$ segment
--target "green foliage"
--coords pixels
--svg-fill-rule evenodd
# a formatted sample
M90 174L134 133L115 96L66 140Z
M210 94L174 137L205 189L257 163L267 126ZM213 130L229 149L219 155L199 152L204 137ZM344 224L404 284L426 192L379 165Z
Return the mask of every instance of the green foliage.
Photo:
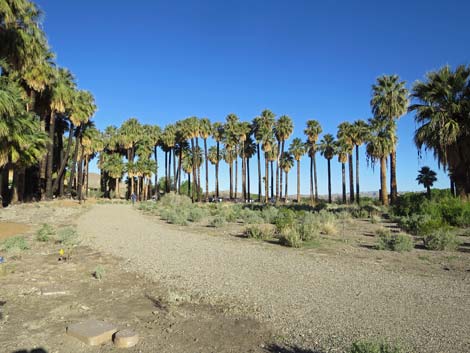
M244 209L241 213L240 217L243 222L249 224L260 224L265 222L261 215L261 212L249 209Z
M279 209L275 207L269 206L268 206L261 211L261 214L264 219L264 220L266 223L275 224L277 218L279 213Z
M296 223L296 216L295 212L290 209L284 208L279 211L279 212L278 216L275 222L276 227L279 233L282 233L283 230L288 229L292 229Z
M101 265L97 265L99 266L96 266L93 272L94 279L95 278L99 280L103 279L103 278L105 274L105 270Z
M57 240L62 244L66 246L71 246L78 245L79 243L78 234L77 232L74 228L68 227L60 229L57 232Z
M302 246L302 240L300 235L298 231L295 227L291 228L292 227L286 227L288 228L283 228L281 232L280 230L279 242L283 245L290 247L298 248Z
M181 209L183 210L178 211L174 209L170 209L172 210L169 210L166 218L167 222L171 223L171 224L187 226L188 224L188 214L187 210Z
M274 229L268 225L252 225L248 227L247 227L245 231L245 235L249 238L260 239L264 240L273 238L274 236Z
M397 346L393 346L390 344L384 342L362 341L354 342L348 352L349 353L400 353L403 351Z
M51 240L55 235L55 231L54 229L51 225L47 224L43 224L40 229L36 232L36 240L42 242L47 242Z
M195 205L191 207L189 211L188 217L187 219L192 222L199 222L205 218L206 216L207 218L208 213L206 209L201 207L197 205Z
M310 241L318 238L320 234L321 224L318 214L310 213L305 213L302 218L298 223L298 230L300 237L302 241Z
M185 208L190 206L192 203L190 198L184 195L180 195L173 193L170 193L163 195L158 202L160 206L165 207L171 207L177 209Z
M423 240L425 248L431 250L454 250L459 246L459 242L455 234L445 229L438 229L423 236Z
M28 243L24 237L20 236L14 236L16 237L11 237L5 240L1 245L1 249L7 252L15 252L20 251L27 250L30 248Z
M381 229L376 232L379 238L377 247L381 250L387 250L401 252L407 251L411 251L414 246L412 237L406 234L400 233L390 233L390 231L386 229Z
M213 227L218 228L224 226L227 222L226 218L224 216L220 215L217 215L211 220L210 225Z

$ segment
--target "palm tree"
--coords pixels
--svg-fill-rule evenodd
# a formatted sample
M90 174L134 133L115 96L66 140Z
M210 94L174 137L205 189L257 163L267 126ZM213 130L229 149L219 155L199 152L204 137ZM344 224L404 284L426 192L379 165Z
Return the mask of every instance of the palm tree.
M470 180L469 176L470 154L468 141L470 141L470 125L468 117L470 116L470 107L468 103L470 99L470 66L457 66L454 72L448 65L435 72L428 73L424 82L418 81L413 85L412 96L416 102L408 109L415 113L415 121L419 126L415 132L414 141L419 150L423 148L432 150L439 165L450 171L458 195L462 198L470 197Z
M360 184L359 180L360 176L359 171L359 147L367 140L369 133L370 128L366 121L360 120L356 120L352 126L353 134L352 132L353 141L356 151L356 200L359 205L360 199Z
M332 202L331 193L331 160L334 156L335 152L335 143L333 135L329 134L325 134L327 135L324 135L320 142L319 147L318 147L322 155L327 159L328 169L328 202L330 203Z
M418 182L418 184L422 184L426 189L427 191L427 195L428 199L431 199L431 186L432 188L434 182L437 181L436 172L435 172L428 167L427 166L423 166L418 172L419 173L416 179Z
M119 188L120 184L120 180L125 170L125 166L122 160L122 156L117 153L113 153L109 154L105 154L103 162L101 165L101 169L106 171L115 182L115 194L114 192L115 197L120 198L120 192Z
M287 152L283 152L282 157L281 155L280 165L282 169L285 173L285 181L286 179L285 186L285 194L284 192L285 199L284 197L285 202L287 202L288 196L288 174L291 168L293 167L294 163L294 157L290 154Z
M345 164L348 160L348 158L350 155L351 148L350 144L342 139L336 141L336 149L335 154L337 154L338 158L338 162L342 163L341 164L342 170L342 201L344 204L347 202L346 191L346 183L345 168Z
M279 200L282 193L282 173L280 173L280 166L279 166L281 154L284 152L285 141L289 138L293 131L293 123L291 118L286 115L282 115L276 122L274 127L275 131L275 135L277 140L277 144L276 169L276 201Z
M395 203L397 196L396 163L396 122L402 115L406 114L409 103L408 98L408 91L405 87L405 82L400 80L397 75L384 75L376 79L376 84L372 85L373 93L371 101L372 110L375 117L383 119L390 125L389 129L391 130L392 146L390 157L390 169L391 177L390 181L391 195L391 202Z
M317 143L319 135L322 133L322 129L318 121L314 120L308 120L304 132L307 136L308 145L307 146L310 159L310 195L312 205L313 203L313 188L315 191L315 201L318 201L318 189L317 178L316 159ZM315 184L314 189L313 187L313 183Z
M200 121L200 136L203 140L204 144L204 148L205 168L205 181L206 183L205 200L207 203L209 195L208 172L208 166L207 145L207 139L210 135L212 131L212 126L210 120L206 118L202 118Z
M353 160L352 156L354 145L354 132L353 125L348 122L344 122L338 125L338 129L337 138L341 140L341 150L348 153L347 158L349 166L349 178L350 198L350 202L353 203L355 199L354 194L354 189L353 166Z
M387 157L393 149L393 131L387 123L385 126L382 120L373 118L370 123L372 131L367 142L366 149L368 156L373 164L380 159L381 200L383 205L387 206L389 203L388 198L386 178L387 170Z
M182 167L184 171L187 175L188 185L188 197L193 197L193 191L191 188L191 173L194 171L192 162L193 164L192 152L188 150L187 153L183 154L182 165Z
M240 143L241 143L240 154L240 155L242 159L242 190L243 198L246 202L247 199L246 178L246 164L245 147L245 143L250 134L251 128L250 124L247 122L240 122L238 125L237 131Z
M247 184L247 188L248 200L251 200L250 179L250 159L255 155L257 150L257 146L252 137L248 136L247 140L244 143L244 153L246 161L246 166Z
M224 136L224 131L223 126L224 125L219 122L215 122L212 127L212 136L213 138L216 142L216 149L217 159L216 157L217 162L215 165L215 193L217 198L219 198L219 161L221 160L220 153L220 142L223 140Z
M218 172L217 167L220 160L220 156L219 151L218 151L216 146L211 146L208 151L208 153L207 157L209 161L215 168L215 181L216 185L215 186L215 190L217 190L218 176Z
M254 118L251 125L252 127L252 134L255 136L257 152L258 182L258 202L261 202L261 196L262 190L261 183L262 185L261 172L260 151L260 146L262 135L261 137L260 130L260 124L261 116L260 118L259 116Z
M154 159L155 163L154 178L154 184L155 188L154 195L158 201L159 196L158 187L158 161L157 148L159 144L161 136L161 130L159 126L155 125L144 125L144 129L145 133L148 138L153 150Z
M255 138L262 142L262 149L265 154L265 201L267 204L269 196L269 160L267 155L272 149L274 142L273 130L275 119L275 115L269 110L264 110L261 114L258 123L257 131L255 132L259 135Z
M238 142L239 134L238 130L239 126L239 118L234 114L232 113L227 115L226 120L224 127L224 134L225 150L233 150L235 157L233 161L235 162L235 181L233 184L233 165L231 165L229 169L231 174L230 179L230 198L237 198L238 170Z
M294 138L289 147L289 154L291 154L297 162L297 203L300 203L300 161L301 157L305 154L306 150L305 144L304 144L300 138Z

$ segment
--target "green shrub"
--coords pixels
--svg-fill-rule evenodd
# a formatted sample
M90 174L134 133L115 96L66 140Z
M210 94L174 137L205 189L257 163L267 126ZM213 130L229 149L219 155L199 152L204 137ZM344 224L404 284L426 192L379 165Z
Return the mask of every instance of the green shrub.
M227 222L226 218L222 215L217 215L211 220L210 224L213 228L214 227L218 228L224 226Z
M438 229L423 236L423 240L425 248L431 250L454 250L459 246L459 242L455 234L445 229Z
M354 342L349 350L349 353L402 353L401 349L397 346L393 346L387 343L383 342L361 341L357 341L359 342Z
M187 220L188 216L187 217L187 212L182 210L182 211L171 210L168 214L168 218L167 221L172 224L179 225L187 226L188 224Z
M16 237L11 237L5 240L1 245L1 247L4 251L9 252L21 251L29 249L29 245L25 238L21 236L14 236Z
M205 209L198 206L194 206L189 210L188 219L189 221L194 222L199 222L207 216L207 212Z
M270 206L269 206L265 208L264 208L261 213L263 218L266 223L275 224L276 220L278 216L279 212L278 208Z
M370 222L373 224L376 224L380 222L381 220L381 218L380 217L376 215L372 215L370 218Z
M396 252L411 251L414 246L412 237L406 234L402 233L390 233L390 231L386 229L381 229L377 231L378 239L378 246L377 244L378 249L383 250L398 251Z
M40 241L41 242L47 242L51 240L51 238L55 236L55 231L53 227L51 225L47 224L43 224L40 229L36 232L36 240Z
M105 274L105 270L101 265L97 265L99 266L96 266L93 272L93 276L97 279L99 280L103 279L103 278Z
M264 240L273 238L274 236L274 229L268 225L253 225L248 227L247 227L245 231L245 235L249 238L260 239Z
M67 228L62 228L58 230L57 235L57 240L62 244L67 246L71 246L78 245L79 241L78 233L75 229L70 227L65 227Z
M275 222L276 227L279 233L280 231L280 234L283 230L287 229L291 229L295 227L297 221L295 212L289 209L282 208L279 212L278 216Z
M169 207L177 209L187 208L191 206L192 204L191 200L188 196L184 195L181 195L173 193L167 193L161 197L158 203L162 206L165 207Z
M297 226L300 237L302 241L310 241L319 237L321 227L321 223L317 214L311 213L305 213Z
M298 248L302 246L302 241L299 233L296 228L283 228L279 236L279 242L283 245L290 247Z
M265 221L261 216L259 211L257 211L249 209L244 209L241 213L240 217L243 222L249 224L261 224L265 222Z

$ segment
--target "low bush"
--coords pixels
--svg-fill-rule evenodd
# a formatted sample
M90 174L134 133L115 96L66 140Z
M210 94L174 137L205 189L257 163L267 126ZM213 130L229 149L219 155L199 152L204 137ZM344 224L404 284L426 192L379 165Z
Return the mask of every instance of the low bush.
M247 227L245 231L245 235L249 238L259 239L264 240L273 238L275 233L273 228L268 225L253 225L248 227Z
M105 272L104 268L100 265L99 265L97 266L96 266L93 272L93 277L99 280L103 279Z
M206 216L207 218L207 210L198 206L194 206L189 210L188 219L189 221L194 222L199 222L205 218Z
M226 218L222 215L217 215L211 220L210 224L213 228L214 227L218 228L224 226L227 222Z
M298 229L299 234L302 241L310 241L319 237L321 227L321 223L317 214L313 213L307 213L303 215L302 219L299 220Z
M67 246L71 246L78 245L79 241L78 233L75 229L70 227L66 227L66 228L59 229L57 232L57 240L62 244Z
M378 239L378 246L377 244L378 249L383 250L398 251L396 252L411 251L414 246L412 237L406 234L402 233L392 233L386 229L381 229L377 231Z
M370 222L373 224L376 224L380 222L381 220L381 218L380 217L376 215L372 215L370 218Z
M448 230L444 229L438 229L427 234L423 236L423 240L425 248L431 250L455 250L459 246L459 242L455 234Z
M269 206L262 210L261 214L263 218L266 223L275 224L277 218L279 213L279 209L275 207Z
M36 232L36 240L42 242L47 242L51 240L55 235L55 231L53 227L51 225L47 224L43 224L40 229Z
M167 216L167 222L171 223L171 224L187 226L188 224L188 220L187 222L188 216L186 210L177 211L175 210L170 210Z
M240 218L244 223L251 224L260 224L265 223L265 220L261 217L261 213L258 211L253 210L249 209L246 209L241 212Z
M321 224L321 232L326 235L336 235L338 232L338 230L334 221L328 221Z
M187 208L192 205L191 199L187 196L183 195L179 195L174 193L167 193L160 198L159 203L161 206L174 208L176 209Z
M348 352L351 353L401 353L402 351L398 346L394 346L390 344L384 342L362 341L357 341L359 342L354 342Z
M299 233L295 227L291 228L283 228L279 235L279 242L283 245L290 247L299 248L302 244L302 240Z
M25 238L21 236L14 236L16 237L11 237L5 240L1 245L1 249L7 252L12 252L21 251L29 249L29 245Z

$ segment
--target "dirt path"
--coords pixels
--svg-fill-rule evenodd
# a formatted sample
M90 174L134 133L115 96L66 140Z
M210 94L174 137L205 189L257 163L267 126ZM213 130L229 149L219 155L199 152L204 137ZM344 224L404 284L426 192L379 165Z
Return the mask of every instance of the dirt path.
M258 318L269 322L285 338L303 346L316 347L344 347L355 339L370 337L390 338L421 352L470 352L470 280L468 275L449 277L446 273L423 276L400 271L394 272L385 270L381 264L370 261L325 256L312 251L297 250L229 237L217 237L189 232L185 229L172 226L146 216L126 205L97 205L78 220L78 230L88 243L104 251L127 259L130 266L172 287L185 290L210 302L235 303Z

